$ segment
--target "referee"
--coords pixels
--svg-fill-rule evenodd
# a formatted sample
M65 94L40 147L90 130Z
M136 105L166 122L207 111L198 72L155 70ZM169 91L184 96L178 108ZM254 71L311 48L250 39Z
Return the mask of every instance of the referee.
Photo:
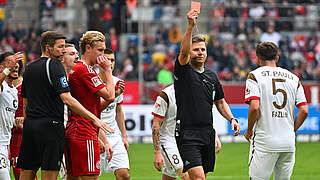
M18 167L22 169L20 177L22 179L34 180L37 170L41 167L41 175L43 179L56 180L62 159L63 151L64 153L65 131L63 123L64 119L64 102L73 111L93 121L96 126L100 127L105 131L112 131L108 126L87 110L75 99L71 96L64 68L60 61L65 52L65 41L66 37L62 34L54 31L48 31L41 34L41 46L42 56L28 65L25 70L21 91L21 95L24 99L24 108L26 118L23 125L23 133L20 151L18 159Z
M233 116L227 103L224 98L224 93L221 85L215 73L204 66L207 57L206 44L205 38L199 34L192 37L193 28L195 24L195 20L198 16L197 10L191 10L187 15L188 21L188 25L181 44L180 53L175 63L174 72L174 83L177 109L176 142L184 165L183 172L188 172L191 179L201 179L205 180L205 177L208 172L213 172L215 160L215 131L213 125L212 107L214 102L218 110L223 117L230 121L232 130L236 129L235 135L240 134L240 127L237 121Z

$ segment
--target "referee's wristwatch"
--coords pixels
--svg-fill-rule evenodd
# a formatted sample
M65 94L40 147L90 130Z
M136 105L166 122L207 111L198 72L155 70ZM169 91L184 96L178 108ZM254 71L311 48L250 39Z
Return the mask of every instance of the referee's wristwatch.
M232 117L230 120L230 124L231 124L233 119L234 120L238 123L238 120L237 119Z

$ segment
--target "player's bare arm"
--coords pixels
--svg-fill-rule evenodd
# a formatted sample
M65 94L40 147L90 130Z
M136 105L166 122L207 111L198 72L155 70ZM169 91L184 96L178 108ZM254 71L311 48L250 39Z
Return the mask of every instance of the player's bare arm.
M258 100L252 100L249 102L248 119L248 127L244 135L247 140L249 141L253 133L252 130L255 123L259 118L260 116L260 101Z
M102 145L104 150L107 152L108 160L109 161L110 161L113 155L113 149L112 149L110 144L109 143L105 134L101 129L99 129L99 133L98 138L100 142L101 140L100 145Z
M99 90L97 93L100 96L106 101L107 105L114 101L115 97L115 91L112 74L111 62L104 56L100 56L97 58L97 62L99 66L101 71L102 71L100 75L101 75L104 80L105 78L106 87Z
M189 63L190 57L190 52L192 41L192 35L193 27L195 26L196 22L196 18L198 18L198 12L196 9L192 9L187 13L188 25L186 29L186 31L183 37L181 44L180 53L178 59L180 64L183 65Z
M308 115L308 105L306 104L307 105L303 105L298 108L298 112L295 118L294 125L294 131L296 132L303 123L307 117Z
M216 154L217 154L221 151L222 145L222 144L217 134L216 133L215 139L215 143L216 149L217 147Z
M215 100L215 104L217 108L217 109L221 115L229 121L230 121L231 125L231 129L237 131L234 134L234 136L238 135L240 132L240 126L233 116L229 106L226 102L224 98L221 99L216 101Z
M129 144L127 138L127 134L125 126L124 114L122 109L122 105L120 104L119 103L116 107L116 121L119 128L122 136L122 140L127 151L128 153L129 148Z
M154 117L152 128L152 135L154 150L154 167L159 171L161 171L161 168L164 163L164 160L160 151L160 127L162 120L162 119L158 117Z
M100 128L104 131L113 133L114 131L114 130L110 128L107 124L103 122L99 119L93 114L82 106L76 99L71 96L70 92L66 92L61 94L60 93L60 97L64 104L65 104L74 112L89 120L93 121L93 124Z

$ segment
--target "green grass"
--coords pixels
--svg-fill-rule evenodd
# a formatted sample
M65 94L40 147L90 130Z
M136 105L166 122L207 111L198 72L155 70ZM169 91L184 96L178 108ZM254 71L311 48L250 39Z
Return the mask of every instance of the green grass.
M248 157L249 143L231 143L227 144L222 144L222 152L216 155L216 160L215 173L208 173L207 179L219 179L248 180ZM320 159L320 145L319 141L314 143L297 143L296 161L293 173L291 180L320 180L320 167L319 163ZM136 180L146 180L161 179L161 173L156 170L153 165L153 148L152 144L131 144L129 152L130 164L130 168L131 179ZM115 179L113 173L106 174L104 173L99 179Z

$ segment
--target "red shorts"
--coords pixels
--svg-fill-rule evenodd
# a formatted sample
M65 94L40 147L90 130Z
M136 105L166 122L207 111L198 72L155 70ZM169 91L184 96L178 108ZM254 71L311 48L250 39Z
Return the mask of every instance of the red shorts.
M20 144L21 146L22 133L13 133L10 142L10 164L13 168L13 171L15 174L20 173L21 168L16 168L18 156L19 156Z
M94 175L99 175L100 173L100 151L99 144L97 140L81 140L73 138L66 138L65 145L65 160L66 162L67 174L73 176Z

